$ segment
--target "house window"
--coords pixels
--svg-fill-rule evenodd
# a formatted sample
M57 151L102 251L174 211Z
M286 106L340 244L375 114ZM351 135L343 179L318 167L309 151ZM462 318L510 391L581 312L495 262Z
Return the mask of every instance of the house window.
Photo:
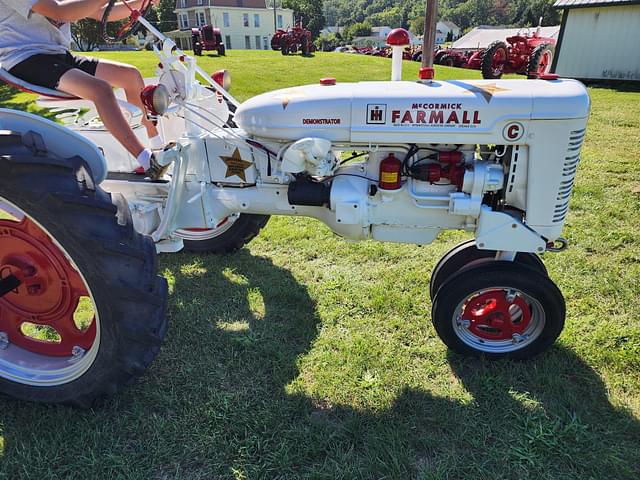
M245 36L245 48L247 49L251 49L251 40L250 36Z
M197 5L203 5L203 0L197 0Z
M206 25L205 11L201 11L196 13L196 20L197 26L202 26Z
M256 44L256 49L258 49L258 51L261 47L261 35L260 37L259 35L255 37Z
M245 13L244 15L243 13L243 21L244 27L249 27L249 14Z
M278 28L283 28L283 17L282 15L278 15L277 18L277 22Z
M260 15L258 14L254 14L254 27L259 28L260 26Z
M225 38L226 49L230 50L231 49L232 49L231 41L231 37L228 35L226 35Z
M185 30L189 28L189 26L188 15L185 13L181 13L179 17L180 19L180 28L181 30Z
M230 16L228 12L223 12L223 23L224 27L230 27Z
M186 0L181 0L180 2L181 8L186 8Z

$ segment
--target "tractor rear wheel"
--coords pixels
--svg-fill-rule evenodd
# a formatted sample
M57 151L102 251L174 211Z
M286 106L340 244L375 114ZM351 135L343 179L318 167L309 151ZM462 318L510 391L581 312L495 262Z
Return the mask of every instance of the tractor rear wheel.
M226 218L213 229L205 229L199 228L183 229L176 231L176 235L184 240L184 250L194 253L227 254L236 252L256 237L259 233L266 225L270 217L262 215L239 214L235 214Z
M455 67L455 60L452 56L448 55L446 55L441 58L440 63L441 65L449 67Z
M302 55L306 57L310 55L311 51L311 47L309 39L305 36L302 40L301 49Z
M281 54L286 56L289 52L289 48L287 44L287 40L284 36L280 38L280 48Z
M432 301L441 287L450 277L462 270L483 263L487 263L495 261L497 252L494 250L482 250L477 248L475 244L475 240L469 240L458 245L449 251L438 263L434 269L431 277L430 286L430 296ZM538 255L531 253L520 252L516 254L514 263L531 268L547 276L546 267Z
M509 358L523 361L540 353L553 344L560 334L564 326L566 310L564 299L558 288L547 276L528 267L511 262L493 262L475 266L460 272L449 279L438 292L433 302L432 319L437 334L448 347L460 354L474 356L484 356L490 359Z
M550 73L551 67L552 65L554 52L550 44L541 44L534 49L530 57L527 69L527 75L529 79L534 79L542 75Z
M502 41L494 41L487 49L484 53L481 62L481 70L484 79L498 79L502 77L505 66L508 60L508 48L506 43Z
M225 56L226 54L226 49L225 45L219 45L217 49L219 57L220 56Z
M165 280L157 275L155 247L150 238L138 234L134 229L129 210L123 197L112 197L94 184L90 172L80 158L65 160L49 154L37 154L23 146L20 135L9 132L0 135L0 292L0 392L22 400L73 405L88 408L104 397L110 396L142 374L158 353L167 329L166 311L167 285Z

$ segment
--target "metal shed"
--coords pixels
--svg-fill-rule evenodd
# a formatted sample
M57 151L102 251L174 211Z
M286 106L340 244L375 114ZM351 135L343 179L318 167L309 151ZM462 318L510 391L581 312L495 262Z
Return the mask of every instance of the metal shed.
M588 80L640 81L640 0L557 0L553 6L563 9L563 18L552 70L562 76Z

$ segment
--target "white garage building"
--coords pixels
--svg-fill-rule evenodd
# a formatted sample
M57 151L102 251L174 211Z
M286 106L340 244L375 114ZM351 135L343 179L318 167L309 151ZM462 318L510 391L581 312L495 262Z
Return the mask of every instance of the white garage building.
M640 81L640 0L556 0L555 7L564 9L562 23L552 71L562 76L590 80Z

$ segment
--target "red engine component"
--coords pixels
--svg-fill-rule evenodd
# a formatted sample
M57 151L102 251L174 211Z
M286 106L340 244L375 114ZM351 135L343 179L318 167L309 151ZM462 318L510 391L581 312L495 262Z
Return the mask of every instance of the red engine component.
M396 190L401 188L401 171L402 163L392 152L389 156L382 160L380 164L380 171L379 188L382 190Z
M415 178L432 183L437 183L444 179L449 180L451 184L457 186L460 190L464 184L465 168L462 152L457 151L449 152L438 152L438 163L423 164L412 167L412 173Z

